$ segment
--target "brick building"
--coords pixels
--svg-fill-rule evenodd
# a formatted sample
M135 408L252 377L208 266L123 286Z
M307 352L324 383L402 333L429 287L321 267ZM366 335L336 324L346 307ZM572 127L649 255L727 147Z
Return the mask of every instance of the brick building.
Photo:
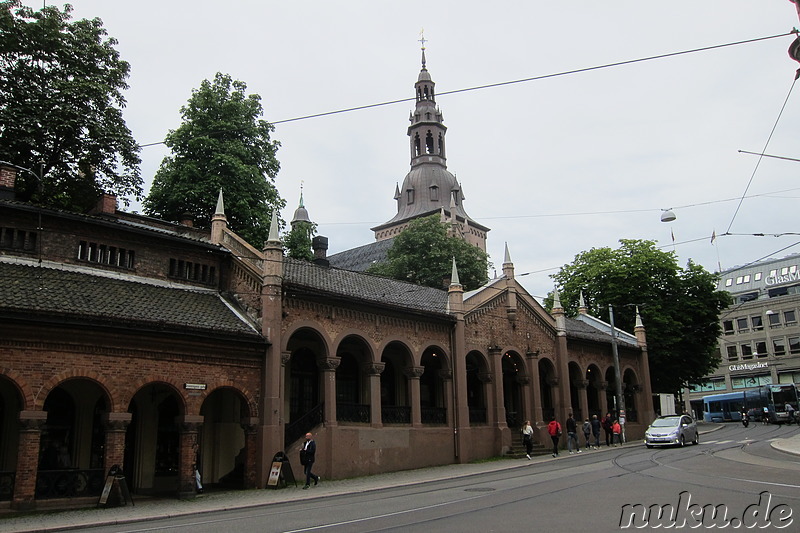
M273 454L286 450L297 476L301 471L296 454L305 431L316 433L319 475L339 478L488 458L508 452L521 423L529 418L540 430L553 415L563 422L571 411L578 419L612 410L615 387L611 327L584 312L569 319L558 304L550 315L519 283L507 248L500 275L476 291L463 292L455 264L448 290L434 289L328 266L324 238L315 238L315 263L285 258L273 216L269 241L259 250L228 229L221 192L210 231L118 211L114 197L102 197L94 214L83 215L34 207L13 200L14 167L0 168L0 408L0 507L43 508L51 502L94 505L109 468L120 464L134 493L194 495L193 465L197 459L207 485L245 488L265 487ZM653 415L644 327L640 323L633 334L616 331L630 439L639 438ZM460 210L451 211L448 218L476 238L489 229L467 221Z

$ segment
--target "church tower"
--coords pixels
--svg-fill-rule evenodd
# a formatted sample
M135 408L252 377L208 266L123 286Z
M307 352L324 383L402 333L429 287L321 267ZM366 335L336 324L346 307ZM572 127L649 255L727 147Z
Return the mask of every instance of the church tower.
M410 124L407 131L410 145L411 168L403 181L402 187L396 187L397 214L390 220L373 228L377 241L393 238L406 228L412 220L439 213L443 214L443 222L451 222L465 240L485 251L488 228L478 223L469 217L463 207L464 194L455 176L447 170L445 137L447 129L443 122L443 116L435 101L435 85L426 67L425 47L423 38L421 71L415 84L416 102L415 108L409 117Z

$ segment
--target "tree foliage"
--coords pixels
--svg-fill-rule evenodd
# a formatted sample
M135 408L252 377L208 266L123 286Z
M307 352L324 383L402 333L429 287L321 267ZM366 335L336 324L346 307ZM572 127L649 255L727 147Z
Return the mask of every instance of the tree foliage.
M678 265L674 253L658 250L652 240L623 240L619 249L595 248L577 255L572 263L565 265L553 276L559 291L562 305L569 316L574 316L577 312L581 290L590 314L608 319L608 306L613 305L615 325L626 331L633 331L635 324L635 305L639 306L647 336L651 381L655 392L677 392L684 385L698 383L718 366L720 360L716 346L721 327L719 323L719 313L731 303L728 292L716 290L717 276L690 261L684 270ZM547 309L552 308L552 294L545 302Z
M442 288L444 280L449 279L452 272L452 261L455 257L460 282L466 290L476 289L487 281L487 273L490 266L488 255L477 247L458 237L449 236L447 225L441 222L438 214L414 220L397 236L387 254L387 261L376 264L369 268L368 272L435 288Z
M307 261L312 261L314 257L312 246L312 238L316 231L316 224L305 221L297 221L292 223L291 230L283 236L283 244L287 252L287 256L295 259L299 259Z
M280 142L271 140L270 134L275 128L260 117L263 111L258 94L245 95L246 85L243 81L235 81L227 74L217 73L213 80L205 80L193 92L187 104L181 108L182 124L168 134L165 143L173 152L163 160L144 204L145 212L150 215L178 222L186 212L194 216L196 226L204 228L209 227L220 188L224 190L225 212L230 228L257 248L261 247L268 238L271 212L286 205L273 183L280 167L276 155Z
M108 37L100 19L70 21L72 8L66 4L63 11L51 5L37 11L22 5L20 0L0 1L0 159L28 170L19 173L16 186L17 199L47 206L83 212L94 205L100 191L113 193L127 201L127 195L139 199L142 193L142 181L139 171L139 149L122 116L125 100L121 92L128 88L129 64L121 59L115 47L117 40Z

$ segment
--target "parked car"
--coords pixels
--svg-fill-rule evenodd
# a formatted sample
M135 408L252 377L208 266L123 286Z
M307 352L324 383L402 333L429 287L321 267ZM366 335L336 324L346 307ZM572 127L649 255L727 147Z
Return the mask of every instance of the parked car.
M683 446L688 442L695 444L699 444L699 438L698 429L696 423L691 416L685 415L669 415L658 417L648 428L645 433L645 443L648 448L655 446L659 446L678 445Z

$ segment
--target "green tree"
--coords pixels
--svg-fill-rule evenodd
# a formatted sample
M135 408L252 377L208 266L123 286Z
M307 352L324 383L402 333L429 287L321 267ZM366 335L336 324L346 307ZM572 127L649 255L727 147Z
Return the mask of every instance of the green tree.
M314 257L312 246L312 238L316 231L316 224L305 221L297 221L292 223L290 231L284 235L283 244L287 252L288 257L308 261L312 261Z
M139 170L139 149L122 117L125 100L121 92L128 88L129 64L121 59L115 47L117 40L108 37L100 19L70 21L71 5L65 5L63 11L51 5L37 11L22 5L20 0L0 1L0 159L29 170L19 174L16 184L17 199L52 207L82 212L94 206L100 191L114 193L128 203L128 195L140 200L142 192L142 181Z
M212 81L204 80L198 89L194 89L187 104L181 108L182 124L168 134L165 143L173 152L162 161L144 205L146 214L177 222L186 212L194 217L196 226L204 228L209 227L220 188L224 191L226 215L231 229L259 249L268 238L271 212L286 205L273 183L280 167L276 155L280 142L271 140L270 134L275 128L260 117L263 111L258 94L245 95L246 85L243 81L233 81L229 75L218 73Z
M728 292L716 290L717 276L690 261L685 269L679 267L674 253L658 250L652 240L623 240L619 249L597 248L578 254L572 263L563 266L553 277L558 287L561 303L568 315L574 316L577 312L581 291L590 314L608 319L608 306L613 305L615 325L623 330L632 332L635 324L635 305L639 306L647 334L651 381L654 391L676 393L685 385L698 383L721 363L716 346L721 327L719 323L719 313L731 303ZM547 308L552 309L552 295L544 302Z
M450 277L452 270L452 260L455 256L460 282L466 290L473 290L484 284L488 279L487 272L490 267L488 255L477 247L458 237L449 236L447 224L441 222L438 214L414 220L397 236L387 254L387 260L369 267L368 272L396 279L436 288L442 288L444 280Z

